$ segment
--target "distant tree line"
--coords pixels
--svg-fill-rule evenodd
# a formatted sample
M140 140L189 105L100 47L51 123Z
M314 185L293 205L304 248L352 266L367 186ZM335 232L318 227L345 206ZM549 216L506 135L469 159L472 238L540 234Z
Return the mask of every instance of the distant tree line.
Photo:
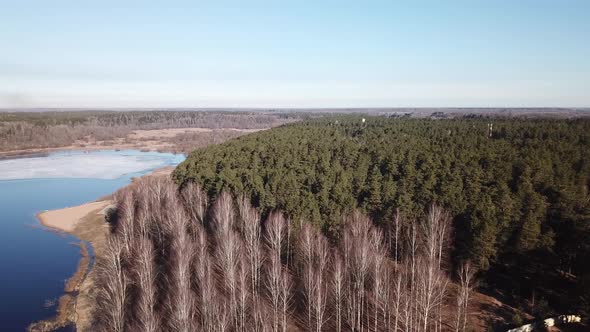
M313 224L287 219L276 210L263 219L245 197L235 199L227 192L222 192L212 203L198 185L189 182L180 189L169 179L149 178L140 180L115 194L116 210L110 217L111 226L106 255L97 260L97 302L93 330L104 331L400 331L467 331L469 327L468 305L474 281L474 268L467 263L462 265L458 287L451 293L449 285L449 249L451 245L451 221L449 215L437 206L432 206L426 216L419 221L407 224L399 213L389 229L379 227L356 210L344 219L341 239L332 243Z
M212 200L225 190L245 195L266 219L273 211L281 210L289 219L314 224L335 244L346 234L345 218L358 208L372 218L377 226L387 229L395 221L396 211L402 211L407 222L423 219L429 205L435 201L452 215L455 243L451 262L456 263L469 259L482 271L488 291L502 291L502 298L538 316L588 308L590 299L590 286L582 280L590 280L590 161L590 121L583 119L571 120L479 118L469 119L391 119L367 117L344 116L312 120L238 138L223 144L194 151L173 173L178 184L198 183Z
M223 128L256 129L267 128L294 121L309 116L301 113L241 112L210 111L206 112L180 111L80 111L68 112L17 112L9 113L0 111L0 151L6 151L19 149L57 147L66 146L90 136L97 140L110 140L128 135L131 131L139 129L154 129L200 127L216 129Z
M163 142L169 143L173 146L174 152L181 152L187 154L198 148L202 148L210 145L219 144L231 139L247 134L247 132L237 130L225 129L214 129L210 132L194 132L180 133L172 137L162 139Z

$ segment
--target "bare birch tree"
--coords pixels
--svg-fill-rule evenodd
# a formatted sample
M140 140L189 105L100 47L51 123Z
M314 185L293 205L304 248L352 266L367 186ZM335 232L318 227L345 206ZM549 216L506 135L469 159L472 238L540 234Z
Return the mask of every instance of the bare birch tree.
M218 236L221 234L228 234L232 230L234 226L235 216L232 199L229 193L223 191L216 200L213 206L212 217L214 231Z
M365 285L369 277L371 265L371 247L370 236L371 224L368 218L355 211L348 221L346 227L344 239L345 243L344 247L346 258L349 264L347 268L350 274L350 301L348 304L352 311L351 322L351 328L357 331L361 331L365 329L364 319L366 314L366 306Z
M290 298L286 296L290 290L291 284L288 274L282 267L281 259L281 255L287 233L287 229L288 225L281 213L271 213L266 223L266 233L265 238L267 243L269 260L267 286L273 314L273 331L286 330L286 317Z
M401 318L404 300L406 297L407 292L406 287L406 279L405 281L406 272L402 270L404 266L400 264L396 269L396 272L393 278L391 307L392 307L390 311L393 315L393 331L396 332L402 330L400 325L402 321Z
M242 242L240 238L233 228L235 223L235 214L233 208L233 202L230 195L224 191L216 201L213 208L214 227L216 243L216 252L217 262L220 274L223 279L224 291L228 298L229 305L228 312L231 325L235 327L238 325L238 271L242 253Z
M121 332L126 330L127 308L129 300L129 277L127 272L124 267L124 245L119 236L112 234L108 239L104 260L103 258L98 265L100 277L100 284L98 298L99 329L103 331L108 331Z
M458 273L459 279L459 284L456 301L456 315L454 325L454 330L457 332L463 332L467 330L467 324L469 312L468 308L471 295L473 290L476 270L469 261L461 263Z
M299 258L299 267L303 285L303 295L306 302L307 320L307 326L310 331L312 328L312 300L311 302L313 291L312 293L314 279L312 263L313 261L313 228L310 224L304 223L301 227L298 239L297 251Z
M115 202L117 206L117 222L116 229L119 234L125 251L124 250L125 255L131 255L134 238L134 226L136 221L135 210L135 206L133 190L126 187L124 190L118 192L115 196Z
M272 313L272 331L279 332L280 322L281 299L282 275L282 267L279 259L274 254L270 253L270 256L268 260L267 275L267 287Z
M195 253L193 257L194 287L197 291L197 301L198 321L202 330L208 332L212 331L212 312L209 305L213 299L213 284L211 274L211 264L210 255L208 249L208 242L207 235L203 227L196 225L198 226L193 228L194 233L193 233L195 249Z
M195 247L193 242L187 231L189 221L187 216L178 202L168 213L167 223L167 227L170 231L172 242L169 258L169 284L170 289L169 293L170 327L176 331L193 331L195 327L195 297L192 287L191 268L195 251Z
M191 220L191 221L199 223L202 225L204 222L205 214L207 207L207 196L202 190L199 185L192 182L189 182L182 188L181 192L181 196L183 204Z
M323 235L316 230L314 230L313 243L313 255L311 263L307 266L307 270L311 271L305 274L312 278L311 284L311 288L309 291L309 302L311 303L312 315L314 319L314 323L316 332L320 332L325 322L325 314L327 302L328 286L326 279L326 275L328 266L329 250L327 241Z
M155 332L161 330L159 315L157 311L157 269L155 260L154 246L150 239L144 234L136 241L137 251L135 266L135 281L138 291L136 307L137 311L137 322L136 329L148 332Z
M415 223L411 223L406 230L406 236L403 269L405 276L404 280L408 284L401 287L408 287L405 298L403 311L404 321L404 326L406 331L414 331L416 324L415 320L417 316L416 314L418 310L417 305L417 291L416 274L418 255L418 242L417 227Z
M357 212L347 218L337 248L332 248L321 231L303 222L293 244L295 251L291 252L291 227L282 214L275 212L262 224L258 213L244 196L235 204L228 192L221 193L208 212L205 195L196 184L187 184L180 192L171 180L149 178L140 180L115 195L118 219L109 238L106 255L97 262L99 292L97 313L98 329L108 331L140 330L145 331L173 330L178 331L286 331L301 317L307 330L318 332L330 328L339 331L441 332L448 279L446 271L451 219L442 209L432 206L426 218L418 222L403 222L399 211L383 231L375 227L370 219ZM473 270L468 263L460 268L456 311L450 325L457 332L463 332L467 326L468 304L473 286ZM305 312L291 312L292 299L304 306ZM302 291L292 298L295 284Z
M240 216L242 223L240 229L243 237L250 269L251 283L251 290L256 294L259 288L260 276L260 271L263 261L263 254L261 246L261 221L258 213L249 203L245 197L242 197L238 204Z
M288 319L290 312L289 308L290 308L292 296L291 291L293 283L292 278L287 269L288 268L283 267L280 279L280 293L279 293L281 313L281 328L282 332L286 332L288 324Z
M425 331L429 328L430 324L434 324L433 331L440 331L442 328L442 305L446 289L447 279L442 270L443 264L448 246L450 227L450 219L443 209L432 204L427 217L421 224L422 253L420 263L420 274L418 280L418 284L421 288L419 302L423 330Z
M447 282L446 276L424 257L420 256L417 263L417 278L415 281L417 289L416 298L418 309L418 315L419 331L439 331L437 316L439 313L437 310L443 303Z
M213 266L210 256L207 254L199 261L203 264L202 271L202 276L199 283L200 295L200 317L201 327L203 331L210 332L217 331L216 328L217 320L221 318L227 319L226 311L222 301L219 297L215 285Z
M374 331L379 330L379 326L384 326L388 331L389 327L388 321L389 303L389 277L390 277L388 264L386 256L387 249L384 245L381 231L374 228L371 232L372 257L373 271L373 317Z
M332 292L332 296L336 322L336 332L342 332L342 318L344 301L345 293L345 273L343 264L342 259L339 253L333 250L332 259Z
M399 245L400 241L399 240L400 233L402 221L401 213L400 212L397 208L396 213L394 219L394 225L393 240L394 244L393 249L394 255L393 255L395 262L399 262L399 249L400 251Z
M248 319L249 315L247 312L250 303L251 293L249 275L249 266L248 261L245 255L241 255L238 262L237 275L237 315L238 313L237 321L237 325L236 329L239 331L246 331L248 328Z

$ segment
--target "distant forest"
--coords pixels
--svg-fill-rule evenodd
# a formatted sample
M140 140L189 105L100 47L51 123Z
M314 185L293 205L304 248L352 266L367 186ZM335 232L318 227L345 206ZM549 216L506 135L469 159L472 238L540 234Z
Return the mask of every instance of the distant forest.
M223 144L194 151L173 173L174 180L182 186L194 182L203 188L210 200L214 200L224 191L246 196L266 219L274 211L281 211L296 224L312 224L321 229L332 243L340 241L346 232L343 220L358 207L382 229L391 229L398 212L408 225L425 218L430 204L435 203L451 213L454 243L451 262L457 266L468 259L481 270L482 288L496 297L538 317L569 312L587 312L590 305L590 210L590 120L571 120L478 118L448 119L421 119L342 116L305 121L238 138Z
M0 112L0 151L34 148L50 148L67 146L90 135L97 140L110 140L128 135L134 130L145 129L183 128L196 127L217 129L224 128L253 129L269 128L310 116L304 114L280 112L267 112L185 111L67 111L55 112Z

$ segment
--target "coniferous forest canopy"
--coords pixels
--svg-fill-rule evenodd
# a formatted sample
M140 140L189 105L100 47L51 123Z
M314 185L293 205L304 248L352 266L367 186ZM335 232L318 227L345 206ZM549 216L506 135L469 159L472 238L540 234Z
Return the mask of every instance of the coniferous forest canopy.
M452 263L469 260L481 270L482 288L536 316L588 309L590 247L590 121L584 119L570 120L528 119L420 119L367 117L365 122L354 116L343 116L296 123L239 138L220 145L194 151L173 173L176 182L182 185L192 182L198 183L212 200L223 191L246 195L264 218L277 209L296 223L310 223L320 228L332 242L340 241L344 232L343 220L357 207L369 216L377 226L390 229L397 212L404 216L405 223L423 219L432 203L438 204L452 215L454 246L452 253Z

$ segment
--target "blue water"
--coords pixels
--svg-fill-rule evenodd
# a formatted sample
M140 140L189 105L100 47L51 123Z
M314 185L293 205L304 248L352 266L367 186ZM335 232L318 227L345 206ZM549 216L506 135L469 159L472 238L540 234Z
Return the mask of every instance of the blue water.
M90 153L107 156L112 155L123 155L132 158L138 156L162 160L158 166L123 175L115 179L110 180L87 178L64 178L9 180L0 181L0 297L0 331L22 331L32 322L50 317L55 314L56 306L50 307L45 306L47 300L57 300L63 293L64 283L75 271L79 258L79 248L71 244L80 242L73 237L56 234L43 229L34 215L40 211L73 206L95 200L102 196L110 194L130 182L131 178L142 175L160 167L179 164L185 157L180 155L153 153L143 153L135 151L102 151Z

